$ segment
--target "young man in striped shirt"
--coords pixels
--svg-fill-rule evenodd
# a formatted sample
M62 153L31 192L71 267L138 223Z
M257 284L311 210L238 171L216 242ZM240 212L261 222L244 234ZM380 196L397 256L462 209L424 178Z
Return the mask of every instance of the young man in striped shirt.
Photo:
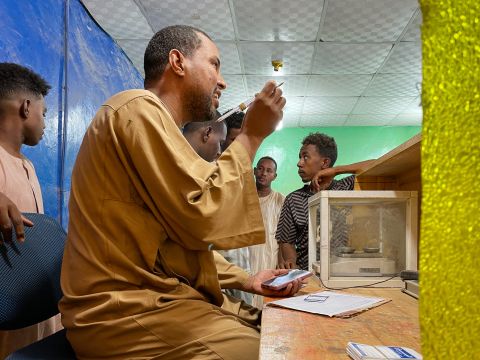
M337 157L337 146L333 138L321 133L312 133L303 139L299 154L298 173L302 180L306 185L288 195L283 205L276 233L276 239L279 244L279 268L299 268L308 271L308 198L320 190L354 190L355 174L339 180L333 180L336 175L348 173L357 174L370 165L373 160L369 160L349 165L333 167Z

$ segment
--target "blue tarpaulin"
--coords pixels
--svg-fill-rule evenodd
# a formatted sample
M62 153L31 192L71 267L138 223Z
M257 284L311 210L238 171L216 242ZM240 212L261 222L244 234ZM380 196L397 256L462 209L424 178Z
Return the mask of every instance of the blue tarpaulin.
M120 91L131 88L143 88L143 79L119 46L92 19L79 0L34 0L30 1L2 0L0 4L0 62L13 62L29 67L46 79L52 88L46 99L48 109L44 139L35 147L24 146L23 152L34 163L42 189L46 213L58 219L65 228L68 222L68 201L72 168L85 131L99 106L112 95Z

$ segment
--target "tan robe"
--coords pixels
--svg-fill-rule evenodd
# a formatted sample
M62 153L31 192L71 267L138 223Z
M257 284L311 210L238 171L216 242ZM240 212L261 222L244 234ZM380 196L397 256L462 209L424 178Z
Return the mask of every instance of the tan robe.
M265 228L265 235L266 237L265 244L256 245L249 247L250 264L252 273L254 274L262 270L269 269L275 269L278 264L278 244L275 238L275 234L283 203L285 199L284 195L276 191L272 191L269 195L259 198L261 210ZM254 295L252 304L256 307L260 309L263 307L263 297L258 295Z
M80 359L220 359L255 359L258 355L259 332L257 328L258 320L249 321L259 316L251 308L247 312L225 303L219 285L238 287L248 278L245 272L228 263L212 250L241 247L264 242L264 229L249 156L240 142L234 142L215 164L207 163L196 154L181 133L167 109L153 93L143 90L131 90L114 95L98 112L86 133L73 170L69 208L70 219L61 277L64 297L60 303L62 318L69 339Z
M18 158L11 155L0 145L0 191L10 199L18 208L22 212L43 213L44 211L41 190L37 176L32 163L24 157ZM37 324L25 328L9 331L0 331L0 359L4 359L9 354L19 349L54 333L62 328L59 315Z

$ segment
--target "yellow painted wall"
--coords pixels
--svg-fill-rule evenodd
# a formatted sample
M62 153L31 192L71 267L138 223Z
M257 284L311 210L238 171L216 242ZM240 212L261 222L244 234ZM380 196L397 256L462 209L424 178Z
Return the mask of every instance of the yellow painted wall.
M480 133L480 0L420 0L423 16L422 38L423 44L423 109L422 172L423 190L420 250L420 273L421 277L420 316L423 354L425 359L480 359Z

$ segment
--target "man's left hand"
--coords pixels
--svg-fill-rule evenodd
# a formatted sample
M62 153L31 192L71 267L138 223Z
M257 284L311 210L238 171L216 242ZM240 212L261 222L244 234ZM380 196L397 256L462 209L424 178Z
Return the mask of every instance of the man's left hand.
M334 168L326 168L321 170L315 174L311 181L311 188L314 193L327 189L328 187L332 182L335 176L337 175Z
M273 270L263 270L254 275L250 276L250 277L245 284L243 290L247 292L258 294L263 296L284 297L292 296L298 292L302 284L302 280L295 280L284 288L283 289L275 290L264 288L261 285L263 282L273 278L280 275L284 275L290 271L287 269L279 269Z

